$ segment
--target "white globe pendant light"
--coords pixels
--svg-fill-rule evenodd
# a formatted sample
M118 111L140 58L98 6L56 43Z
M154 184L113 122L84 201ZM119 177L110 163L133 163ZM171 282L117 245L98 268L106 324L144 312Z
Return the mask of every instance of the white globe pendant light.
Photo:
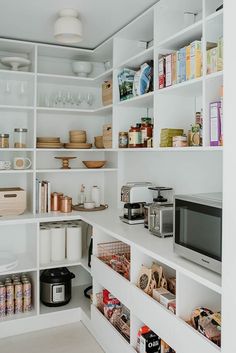
M55 23L54 28L54 36L57 41L61 43L68 44L76 43L80 42L83 38L82 37L82 24L78 17L78 11L73 9L64 9L60 11L59 12L59 16Z

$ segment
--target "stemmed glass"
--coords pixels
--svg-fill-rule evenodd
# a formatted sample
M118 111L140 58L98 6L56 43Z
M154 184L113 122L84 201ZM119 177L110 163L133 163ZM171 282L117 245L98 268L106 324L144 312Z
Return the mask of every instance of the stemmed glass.
M86 96L86 103L91 107L93 103L93 95L91 93L87 93Z

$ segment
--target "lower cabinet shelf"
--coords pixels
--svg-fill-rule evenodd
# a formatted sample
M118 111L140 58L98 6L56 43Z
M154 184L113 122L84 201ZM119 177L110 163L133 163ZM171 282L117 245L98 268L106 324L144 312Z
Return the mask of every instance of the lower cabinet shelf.
M108 290L122 302L126 307L130 308L131 301L130 290L130 282L103 262L95 256L92 256L92 275L96 281Z
M136 353L135 349L128 343L125 339L116 329L96 307L97 306L91 305L91 317L96 338L102 347L106 352L113 353Z
M71 299L69 303L63 306L55 307L50 307L43 305L45 304L40 303L40 314L49 314L63 311L77 309L80 307L84 312L87 316L89 319L91 314L90 309L90 300L84 296L84 289L86 288L91 284L87 284L87 285L76 286L72 287L72 295Z

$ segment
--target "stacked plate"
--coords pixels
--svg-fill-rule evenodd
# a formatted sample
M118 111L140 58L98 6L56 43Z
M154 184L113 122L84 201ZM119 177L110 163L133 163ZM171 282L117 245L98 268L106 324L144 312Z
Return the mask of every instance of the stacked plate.
M65 148L70 149L90 149L92 146L92 144L86 142L87 140L86 131L80 130L70 130L69 133L70 142L65 144Z
M48 148L57 149L64 147L64 144L60 142L60 137L37 137L37 148Z

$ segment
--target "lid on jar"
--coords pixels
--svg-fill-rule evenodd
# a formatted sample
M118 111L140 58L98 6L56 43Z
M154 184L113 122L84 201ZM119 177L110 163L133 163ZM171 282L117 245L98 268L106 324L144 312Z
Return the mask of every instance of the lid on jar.
M29 130L25 128L16 128L15 127L14 132L26 132Z
M5 138L9 138L9 134L6 134L2 133L1 135L0 133L0 137Z
M61 199L64 200L72 200L72 198L68 196L62 196Z
M118 133L121 135L127 135L129 133L127 132L122 131Z
M149 117L141 117L141 122L144 123L151 123L152 119Z

